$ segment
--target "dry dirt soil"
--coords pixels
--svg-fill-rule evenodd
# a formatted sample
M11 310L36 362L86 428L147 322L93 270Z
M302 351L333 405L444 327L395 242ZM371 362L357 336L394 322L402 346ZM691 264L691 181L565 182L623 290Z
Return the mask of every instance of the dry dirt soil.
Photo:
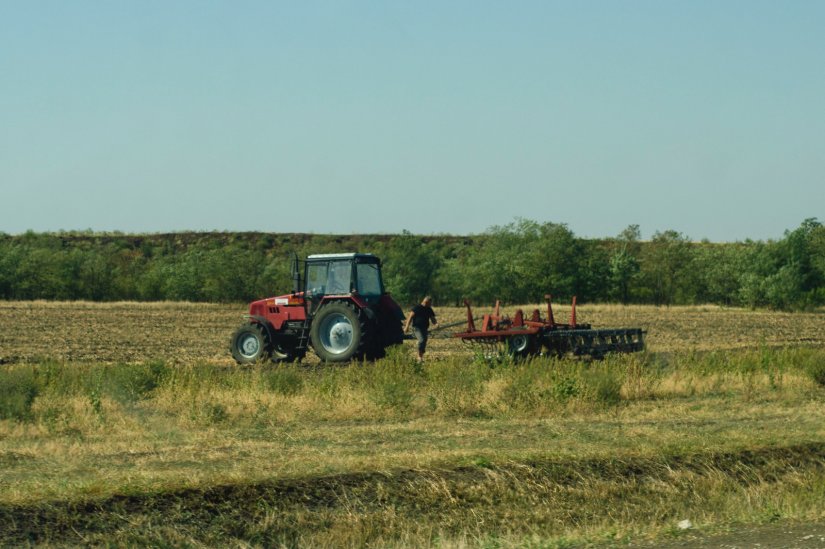
M45 357L68 361L132 362L151 360L164 360L171 363L201 361L229 365L233 364L228 348L229 337L243 321L246 306L242 304L37 302L0 302L0 362L22 362ZM640 327L647 331L647 347L651 352L702 351L766 346L800 345L825 345L825 312L789 313L723 308L712 306L680 307L585 305L578 308L578 322L592 324L594 328ZM465 308L435 306L441 325L459 324L434 331L429 349L430 359L454 353L472 353L458 340L449 336L462 330L466 312ZM555 317L558 322L568 322L570 306L555 306ZM491 311L492 307L478 307L473 310L474 317ZM527 314L537 307L545 314L546 305L523 306ZM516 307L501 307L502 314L514 315ZM310 352L306 360L315 363L318 359Z

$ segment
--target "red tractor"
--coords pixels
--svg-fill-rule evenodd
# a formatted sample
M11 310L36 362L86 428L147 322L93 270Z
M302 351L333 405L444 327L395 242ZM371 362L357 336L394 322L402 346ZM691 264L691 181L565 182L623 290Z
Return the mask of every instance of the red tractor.
M237 363L246 364L267 360L290 362L303 358L310 346L324 362L343 362L360 358L374 359L384 356L386 347L402 342L404 314L399 306L384 289L381 273L381 262L375 255L361 253L309 255L303 262L293 257L293 292L289 294L255 301L250 304L247 323L238 328L230 340L230 350Z

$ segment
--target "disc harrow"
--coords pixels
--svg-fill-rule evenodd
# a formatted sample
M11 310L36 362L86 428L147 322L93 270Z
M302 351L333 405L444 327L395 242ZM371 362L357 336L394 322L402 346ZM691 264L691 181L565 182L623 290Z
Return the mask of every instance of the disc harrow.
M483 315L481 327L477 329L469 300L464 302L467 309L467 331L452 334L466 343L478 347L485 357L497 355L504 351L514 357L519 358L545 354L561 357L569 353L575 356L588 356L599 359L610 353L626 353L642 351L644 347L644 331L640 328L625 328L593 329L590 324L576 323L576 298L573 297L569 323L557 323L554 317L550 294L546 295L547 305L546 317L542 317L539 310L535 309L528 320L521 309L517 310L512 318L500 314L500 302L496 301L494 313Z

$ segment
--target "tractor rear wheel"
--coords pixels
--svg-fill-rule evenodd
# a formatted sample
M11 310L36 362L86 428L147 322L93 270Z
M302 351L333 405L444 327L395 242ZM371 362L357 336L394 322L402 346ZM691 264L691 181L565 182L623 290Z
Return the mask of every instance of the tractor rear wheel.
M232 355L239 364L250 364L268 360L271 355L271 350L269 337L265 328L261 324L252 323L244 325L237 329L230 340L230 350Z
M328 362L344 362L361 356L365 337L365 327L359 318L359 314L352 305L344 302L336 302L322 307L314 317L310 331L310 337L313 348L322 360Z

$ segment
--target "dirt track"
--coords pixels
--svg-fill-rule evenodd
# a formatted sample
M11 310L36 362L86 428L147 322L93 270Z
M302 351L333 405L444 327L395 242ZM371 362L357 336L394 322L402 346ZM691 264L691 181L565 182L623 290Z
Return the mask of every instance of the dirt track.
M753 527L734 528L724 534L708 535L697 534L687 530L676 540L668 542L656 542L655 547L663 549L676 549L680 548L707 549L820 549L825 548L825 524L819 523L803 524L789 523L779 523Z

